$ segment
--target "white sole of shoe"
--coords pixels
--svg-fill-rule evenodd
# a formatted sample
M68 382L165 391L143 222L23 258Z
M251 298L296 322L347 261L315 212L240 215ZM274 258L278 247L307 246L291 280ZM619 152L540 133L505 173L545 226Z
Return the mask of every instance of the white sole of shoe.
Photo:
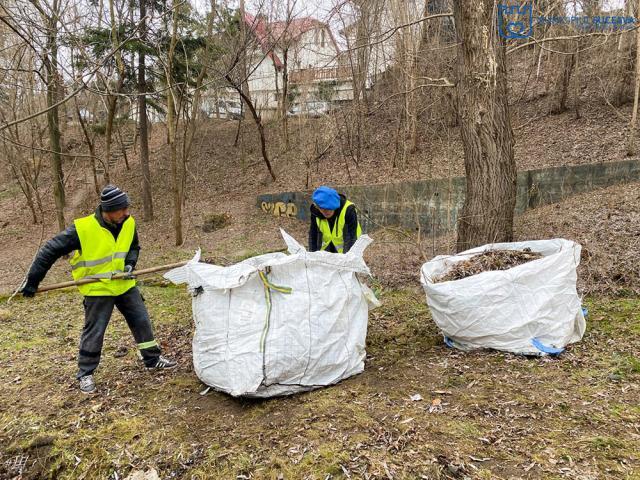
M162 371L171 370L177 368L178 364L168 367L145 367L147 370L152 371L156 370L157 371Z

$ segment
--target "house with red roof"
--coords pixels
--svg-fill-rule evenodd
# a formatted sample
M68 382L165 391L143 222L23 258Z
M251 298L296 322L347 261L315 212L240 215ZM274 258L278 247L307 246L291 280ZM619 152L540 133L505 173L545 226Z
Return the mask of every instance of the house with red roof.
M334 102L352 99L351 74L350 69L338 65L340 50L328 25L320 20L309 17L296 18L289 21L270 21L264 16L245 13L244 20L246 28L253 40L247 56L248 84L251 99L264 119L277 114L282 98L282 90L285 70L287 72L289 87L289 99L299 103L317 100L321 91L324 99Z

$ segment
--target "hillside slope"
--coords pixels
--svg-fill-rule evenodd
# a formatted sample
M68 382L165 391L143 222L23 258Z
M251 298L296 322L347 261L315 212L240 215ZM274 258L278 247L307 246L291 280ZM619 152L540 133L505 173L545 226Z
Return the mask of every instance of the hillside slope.
M463 156L458 127L444 129L426 110L421 118L418 150L407 157L405 165L393 167L397 141L395 110L382 104L367 119L362 154L357 165L350 151L342 112L323 119L292 119L290 127L290 150L283 150L279 123L267 124L267 141L277 180L271 181L263 164L255 127L248 119L241 124L238 146L233 146L238 123L226 120L205 120L198 133L187 168L186 197L184 212L184 245L175 248L173 240L171 178L165 131L163 125L154 125L151 134L152 177L156 218L149 225L141 222L141 179L137 150L129 151L130 171L125 170L121 160L112 180L130 193L139 225L143 246L141 267L190 257L198 246L224 263L263 251L282 247L277 227L284 227L302 241L306 242L306 225L294 220L272 218L256 208L256 195L269 192L311 189L321 185L367 184L463 175ZM558 115L547 115L543 82L531 80L514 65L511 70L512 121L516 140L516 160L519 169L621 160L625 158L624 137L631 104L616 110L602 102L594 85L587 83L580 90L580 118L573 109ZM593 262L603 261L599 274L589 275L589 281L615 288L617 284L632 285L637 274L625 267L622 272L618 266L635 258L634 244L638 202L635 185L582 195L561 205L526 214L518 223L517 238L545 238L558 235L588 242ZM0 186L0 248L9 253L0 262L0 292L16 288L41 243L56 232L52 195L45 170L41 183L45 225L32 225L26 204L17 186L12 181ZM381 268L380 275L386 280L417 278L416 265L433 254L451 251L451 238L417 240L412 232L403 232L395 249L371 247L374 265L394 265L397 249L401 264L409 261L410 270ZM67 220L92 211L97 202L86 159L70 157L65 162L66 185L69 201L66 213ZM201 227L204 216L211 213L225 213L231 215L231 225L220 231L205 234ZM73 152L83 152L80 134L69 127L65 137ZM46 281L66 278L67 267L60 261ZM380 246L396 233L388 231L372 234ZM610 230L610 222L618 222L623 228Z

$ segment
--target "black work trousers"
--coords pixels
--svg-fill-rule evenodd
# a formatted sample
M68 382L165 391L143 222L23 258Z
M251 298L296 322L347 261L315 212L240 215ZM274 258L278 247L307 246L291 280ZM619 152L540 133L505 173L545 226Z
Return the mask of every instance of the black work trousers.
M141 295L137 287L133 287L122 295L116 296L84 296L85 323L80 342L78 361L79 370L77 375L77 379L93 373L98 366L100 360L105 332L111 317L114 306L122 313L131 331L141 353L146 366L154 366L161 352L159 346L155 340L149 316Z

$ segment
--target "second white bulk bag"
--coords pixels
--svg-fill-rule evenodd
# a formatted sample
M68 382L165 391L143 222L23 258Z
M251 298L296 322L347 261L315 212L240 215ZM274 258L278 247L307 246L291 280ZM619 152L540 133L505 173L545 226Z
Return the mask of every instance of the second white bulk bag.
M545 240L490 244L465 251L455 255L436 257L422 266L421 279L433 319L442 332L448 345L462 349L489 348L518 353L540 355L560 353L566 345L580 340L584 333L586 325L576 287L577 275L576 269L580 261L581 245L564 239ZM448 271L455 263L467 260L473 255L489 250L525 250L541 253L543 257L506 270L484 272L455 281L433 282L440 276Z

